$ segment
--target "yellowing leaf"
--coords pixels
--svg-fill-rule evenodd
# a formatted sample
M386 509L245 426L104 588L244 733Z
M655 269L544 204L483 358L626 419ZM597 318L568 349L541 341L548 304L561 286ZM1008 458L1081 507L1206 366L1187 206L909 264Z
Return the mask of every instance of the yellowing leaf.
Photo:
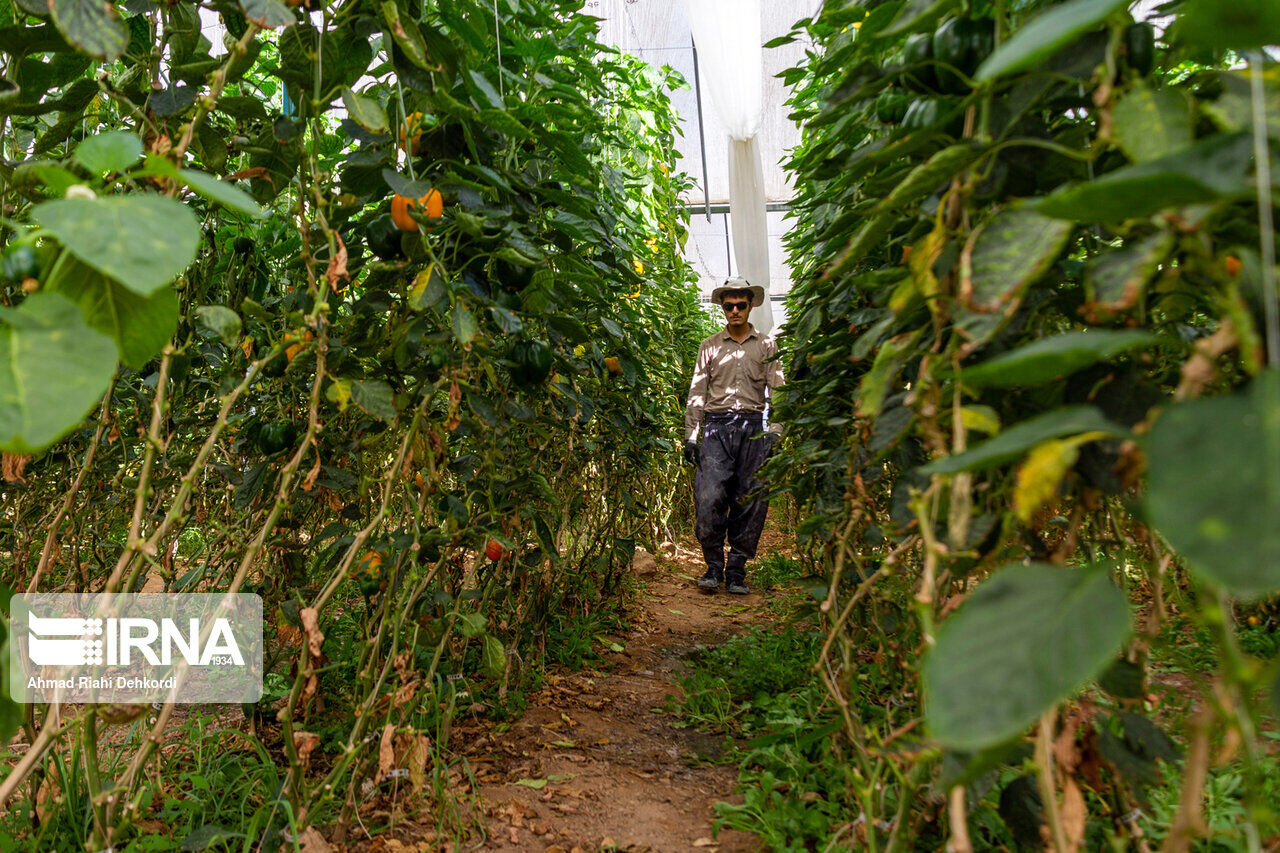
M1000 423L998 415L992 408L985 406L966 406L961 409L961 419L964 426L967 430L978 432L988 435L996 435L1000 429Z
M326 398L337 405L340 412L344 411L351 401L351 384L350 380L336 378L330 384L326 390Z
M1013 501L1015 513L1023 523L1030 523L1032 516L1052 499L1066 473L1078 458L1080 444L1108 436L1101 432L1089 432L1063 439L1052 439L1041 443L1031 450L1017 472Z
M914 283L921 295L930 302L931 311L940 310L936 299L939 289L939 283L932 270L947 243L947 230L940 221L935 229L914 247L907 259Z

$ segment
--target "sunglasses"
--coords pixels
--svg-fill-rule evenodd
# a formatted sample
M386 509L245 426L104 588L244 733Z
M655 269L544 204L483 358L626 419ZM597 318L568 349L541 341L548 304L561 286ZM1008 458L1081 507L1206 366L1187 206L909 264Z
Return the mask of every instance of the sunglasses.
M725 302L721 303L723 311L726 313L730 313L736 311L745 311L750 307L748 302L736 302Z

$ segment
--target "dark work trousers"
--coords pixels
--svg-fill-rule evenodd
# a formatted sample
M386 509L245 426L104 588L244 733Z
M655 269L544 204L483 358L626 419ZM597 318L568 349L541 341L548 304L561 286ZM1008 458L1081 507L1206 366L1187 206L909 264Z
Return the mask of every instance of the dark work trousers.
M745 577L745 563L754 557L767 514L768 502L753 494L761 485L756 475L768 456L770 440L758 438L764 430L761 413L706 413L702 424L699 463L695 479L696 521L695 531L709 569L718 578L742 582ZM726 534L730 551L726 565L725 550Z

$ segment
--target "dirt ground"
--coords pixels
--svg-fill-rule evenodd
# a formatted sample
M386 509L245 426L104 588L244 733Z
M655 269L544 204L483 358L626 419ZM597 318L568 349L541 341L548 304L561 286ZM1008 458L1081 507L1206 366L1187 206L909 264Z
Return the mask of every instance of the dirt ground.
M662 710L668 695L679 693L676 679L690 669L683 659L699 645L713 645L770 617L763 596L704 595L694 583L704 568L690 541L654 564L637 566L645 587L630 615L631 633L615 638L625 651L606 653L607 665L592 671L550 673L520 719L500 730L492 725L455 731L454 742L473 737L466 751L475 772L489 839L479 850L526 850L554 853L705 851L744 853L760 849L757 837L726 830L713 837L714 802L742 802L733 793L738 769L706 761L723 747L720 738L674 725L674 718ZM768 530L761 544L761 555L783 544Z

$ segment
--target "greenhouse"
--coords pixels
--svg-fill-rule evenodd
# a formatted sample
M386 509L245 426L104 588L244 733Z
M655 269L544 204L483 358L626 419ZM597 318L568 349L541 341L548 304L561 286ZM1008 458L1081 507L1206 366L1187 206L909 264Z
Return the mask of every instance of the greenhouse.
M1276 247L1280 183L1280 1L1229 0L2 0L0 26L0 851L282 853L527 850L542 853L844 851L1261 853L1280 849L1280 301Z

